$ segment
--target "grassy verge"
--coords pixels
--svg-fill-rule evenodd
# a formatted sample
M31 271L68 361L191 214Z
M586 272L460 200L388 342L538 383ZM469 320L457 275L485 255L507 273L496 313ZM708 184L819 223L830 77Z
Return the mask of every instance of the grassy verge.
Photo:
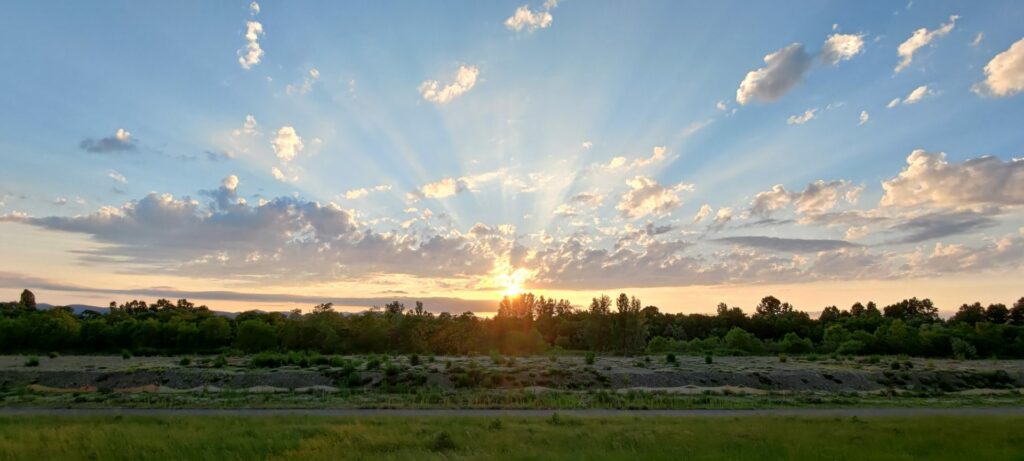
M1021 450L1015 429L1021 427L1024 417L832 418L756 417L716 418L607 417L599 418L551 417L454 418L424 417L335 418L317 417L198 417L0 417L0 459L64 459L144 460L157 459L226 460L358 459L389 460L467 459L540 459L751 460L806 459L853 460L905 460L1020 459Z
M623 392L593 391L464 390L448 391L426 388L417 392L394 394L371 391L356 391L296 393L253 393L237 391L182 393L178 394L150 393L125 394L117 393L38 393L21 390L0 395L0 407L87 408L407 408L562 409L740 409L826 407L950 407L1017 406L1024 405L1024 395L1017 393L981 395L948 394L809 392L785 392L757 394L741 394L717 391L694 394L636 391Z

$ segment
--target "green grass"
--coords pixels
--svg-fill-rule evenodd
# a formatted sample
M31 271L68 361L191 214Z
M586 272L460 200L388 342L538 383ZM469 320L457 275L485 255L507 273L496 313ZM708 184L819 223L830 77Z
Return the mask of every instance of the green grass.
M0 460L59 459L147 460L154 459L231 460L355 459L378 460L478 459L701 460L969 460L1021 459L1024 454L1015 429L1024 425L1024 417L929 417L913 418L713 417L709 418L619 417L502 417L401 417L345 418L276 416L226 417L210 416L160 417L25 416L0 418Z

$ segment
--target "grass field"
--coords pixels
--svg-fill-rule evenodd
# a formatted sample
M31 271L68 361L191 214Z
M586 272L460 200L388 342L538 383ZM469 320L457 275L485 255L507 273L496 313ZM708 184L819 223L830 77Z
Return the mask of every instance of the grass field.
M701 418L631 417L404 417L344 418L285 416L257 417L187 416L183 417L115 416L33 416L25 417L0 417L0 460L114 460L164 460L168 459L221 460L363 459L372 460L476 459L771 460L1008 460L1024 458L1019 433L1024 417L999 416L885 417L764 417L758 416Z

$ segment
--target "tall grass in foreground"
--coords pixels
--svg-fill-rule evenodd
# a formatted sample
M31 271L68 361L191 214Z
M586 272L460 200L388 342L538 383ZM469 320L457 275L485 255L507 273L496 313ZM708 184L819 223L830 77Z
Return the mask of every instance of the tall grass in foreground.
M700 460L866 460L1000 460L1021 459L1024 452L1017 439L1024 417L828 418L763 417L681 418L641 417L580 418L576 417L400 417L352 418L305 417L57 417L36 416L30 417L0 417L0 460L60 459L147 460L153 459L234 460L360 459L377 460L481 459Z

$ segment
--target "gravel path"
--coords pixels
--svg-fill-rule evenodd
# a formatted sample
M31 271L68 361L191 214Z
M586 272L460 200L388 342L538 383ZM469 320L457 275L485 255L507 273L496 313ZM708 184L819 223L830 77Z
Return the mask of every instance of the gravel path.
M969 416L1024 415L1024 407L987 407L981 408L810 408L735 410L626 410L604 409L569 410L535 410L531 409L509 410L487 409L187 409L58 409L36 408L0 408L0 416L99 416L116 415L149 416L318 416L343 417L490 417L505 416L528 417L547 417L554 413L569 416L594 417L623 416L700 417L788 416L801 417L890 417L913 416Z

